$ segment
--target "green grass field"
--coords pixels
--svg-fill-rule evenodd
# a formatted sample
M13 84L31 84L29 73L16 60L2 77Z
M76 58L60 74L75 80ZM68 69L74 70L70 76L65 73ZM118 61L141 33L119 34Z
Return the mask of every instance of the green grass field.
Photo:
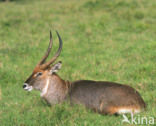
M147 104L147 110L139 114L139 116L151 116L156 118L156 34L156 4L154 0L101 0L32 0L34 1L29 0L6 2L0 2L0 91L0 126L121 126L132 126L132 124L121 124L122 116L106 116L95 113L79 105L71 106L66 103L53 106L50 107L45 101L40 98L40 94L36 91L28 92L24 91L22 87L23 83L31 73L36 64L44 54L47 48L49 40L49 34L50 28L53 32L54 40L54 46L50 57L52 57L58 46L58 41L55 30L58 30L63 40L63 49L59 58L63 63L62 68L58 74L64 79L72 81L82 79L111 81L130 85L139 91L141 95Z

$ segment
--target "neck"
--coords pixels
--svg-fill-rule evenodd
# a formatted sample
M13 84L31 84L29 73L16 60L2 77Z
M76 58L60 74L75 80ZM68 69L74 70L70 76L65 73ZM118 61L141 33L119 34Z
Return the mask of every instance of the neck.
M64 101L65 100L66 100L69 95L69 94L71 87L71 82L63 80L58 76L56 75L57 76L53 75L55 76L50 76L46 79L45 84L41 92L41 97L43 97L48 103L53 104L59 103Z
M49 82L50 81L49 76L46 81L46 83L41 93L41 96L42 98L45 94L46 96L47 90L48 92Z

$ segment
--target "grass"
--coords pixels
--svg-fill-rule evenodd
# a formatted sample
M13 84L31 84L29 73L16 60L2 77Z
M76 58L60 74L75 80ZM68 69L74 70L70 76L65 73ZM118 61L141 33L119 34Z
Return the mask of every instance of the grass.
M25 92L22 88L23 83L25 80L31 73L34 67L43 55L48 46L49 38L49 30L52 29L54 38L54 44L53 51L50 56L51 58L58 46L58 40L54 31L58 30L63 40L63 50L58 60L63 61L63 66L59 73L60 76L64 79L73 81L81 79L94 80L104 80L117 82L130 85L139 91L148 106L146 111L141 113L140 116L151 116L156 118L156 77L155 79L156 71L156 20L155 1L139 0L138 1L132 0L81 0L77 1L69 0L32 0L5 2L0 2L0 86L0 126L85 126L110 126L119 125L128 126L131 124L121 124L122 116L105 116L98 114L86 109L82 106L77 105L71 106L66 103L53 106L48 106L45 101L40 98L39 92L35 91L31 92Z

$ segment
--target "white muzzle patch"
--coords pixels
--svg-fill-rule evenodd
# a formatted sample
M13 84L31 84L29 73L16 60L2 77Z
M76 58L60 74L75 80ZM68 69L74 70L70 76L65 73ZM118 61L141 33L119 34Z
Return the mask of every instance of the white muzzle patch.
M26 84L25 82L23 86L24 90L31 91L33 90L33 87L28 85L27 83Z

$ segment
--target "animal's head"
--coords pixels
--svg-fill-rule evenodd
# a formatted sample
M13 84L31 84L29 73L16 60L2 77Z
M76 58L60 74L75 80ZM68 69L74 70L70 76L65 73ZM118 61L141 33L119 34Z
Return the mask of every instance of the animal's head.
M28 91L31 91L33 89L41 90L49 76L51 77L54 76L58 76L55 74L61 67L61 61L60 61L54 65L51 65L57 58L59 56L62 49L62 41L60 36L58 32L56 32L59 39L59 47L56 53L52 59L47 62L45 62L51 50L52 46L52 35L50 30L50 39L49 46L46 53L36 66L33 71L32 73L24 83L23 88Z

